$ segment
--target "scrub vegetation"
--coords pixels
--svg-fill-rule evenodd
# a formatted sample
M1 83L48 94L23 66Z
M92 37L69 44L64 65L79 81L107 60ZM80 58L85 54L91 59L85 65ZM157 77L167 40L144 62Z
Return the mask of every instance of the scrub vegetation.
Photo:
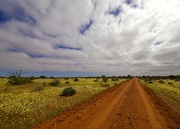
M180 80L179 76L173 76L171 75L167 77L146 77L141 79L142 83L150 88L157 94L166 100L166 102L170 103L173 107L179 110L180 110Z
M13 78L0 78L0 128L5 129L15 128L20 129L20 128L24 129L28 127L38 123L43 120L49 117L57 114L77 104L81 103L94 96L115 85L115 83L118 84L127 79L117 79L115 82L110 79L104 83L103 78L52 78L48 78L44 76L38 77L40 78L31 77L31 83L22 83L18 85L9 82ZM23 78L19 78L20 80Z

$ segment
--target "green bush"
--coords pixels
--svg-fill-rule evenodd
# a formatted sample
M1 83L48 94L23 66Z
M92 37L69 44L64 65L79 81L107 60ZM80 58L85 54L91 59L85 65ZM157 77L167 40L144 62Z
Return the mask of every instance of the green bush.
M108 78L104 77L106 78L102 78L103 82L107 82L108 80Z
M118 78L111 78L111 81L118 81Z
M32 83L32 82L31 78L19 77L21 78L13 77L11 78L9 78L8 83L14 85L20 85L28 83Z
M94 79L94 82L98 82L97 78L95 81Z
M161 80L157 81L161 84L165 84L165 81Z
M74 95L76 92L76 90L71 87L67 87L69 88L65 88L62 92L61 96L65 96L65 97Z
M172 85L173 83L172 82L168 82L168 84Z
M75 78L74 81L76 81L76 82L80 80L77 78Z
M66 84L69 84L69 81L66 81Z
M60 82L58 79L54 79L53 81L48 84L51 86L57 86L61 83Z

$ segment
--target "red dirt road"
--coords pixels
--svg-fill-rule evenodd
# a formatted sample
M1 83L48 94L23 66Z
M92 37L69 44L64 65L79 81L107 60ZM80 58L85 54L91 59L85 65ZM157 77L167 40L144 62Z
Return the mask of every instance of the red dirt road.
M97 96L80 105L78 105L54 117L50 118L43 122L30 129L180 129L180 114L172 109L150 90L140 84L138 79L131 79L131 80L123 83L118 86L111 88Z

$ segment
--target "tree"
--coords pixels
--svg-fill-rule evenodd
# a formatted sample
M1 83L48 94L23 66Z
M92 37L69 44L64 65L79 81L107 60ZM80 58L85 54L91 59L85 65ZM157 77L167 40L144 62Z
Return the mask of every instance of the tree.
M9 74L11 77L20 78L24 72L23 71L22 69L11 69L11 72L10 70Z
M40 79L46 79L47 77L43 75L39 76Z
M32 83L32 79L27 77L21 77L24 72L22 71L24 70L18 69L20 70L14 69L12 69L9 74L10 74L10 76L8 82L9 84L16 85L21 85L27 83Z

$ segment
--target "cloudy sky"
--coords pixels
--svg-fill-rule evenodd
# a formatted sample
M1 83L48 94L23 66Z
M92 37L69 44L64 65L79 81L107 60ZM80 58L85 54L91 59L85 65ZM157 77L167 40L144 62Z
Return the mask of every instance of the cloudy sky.
M106 75L159 75L180 74L180 0L0 0L0 75L5 75L8 70L13 68L22 69L36 75L37 74L42 74L61 76L88 76L105 74Z

